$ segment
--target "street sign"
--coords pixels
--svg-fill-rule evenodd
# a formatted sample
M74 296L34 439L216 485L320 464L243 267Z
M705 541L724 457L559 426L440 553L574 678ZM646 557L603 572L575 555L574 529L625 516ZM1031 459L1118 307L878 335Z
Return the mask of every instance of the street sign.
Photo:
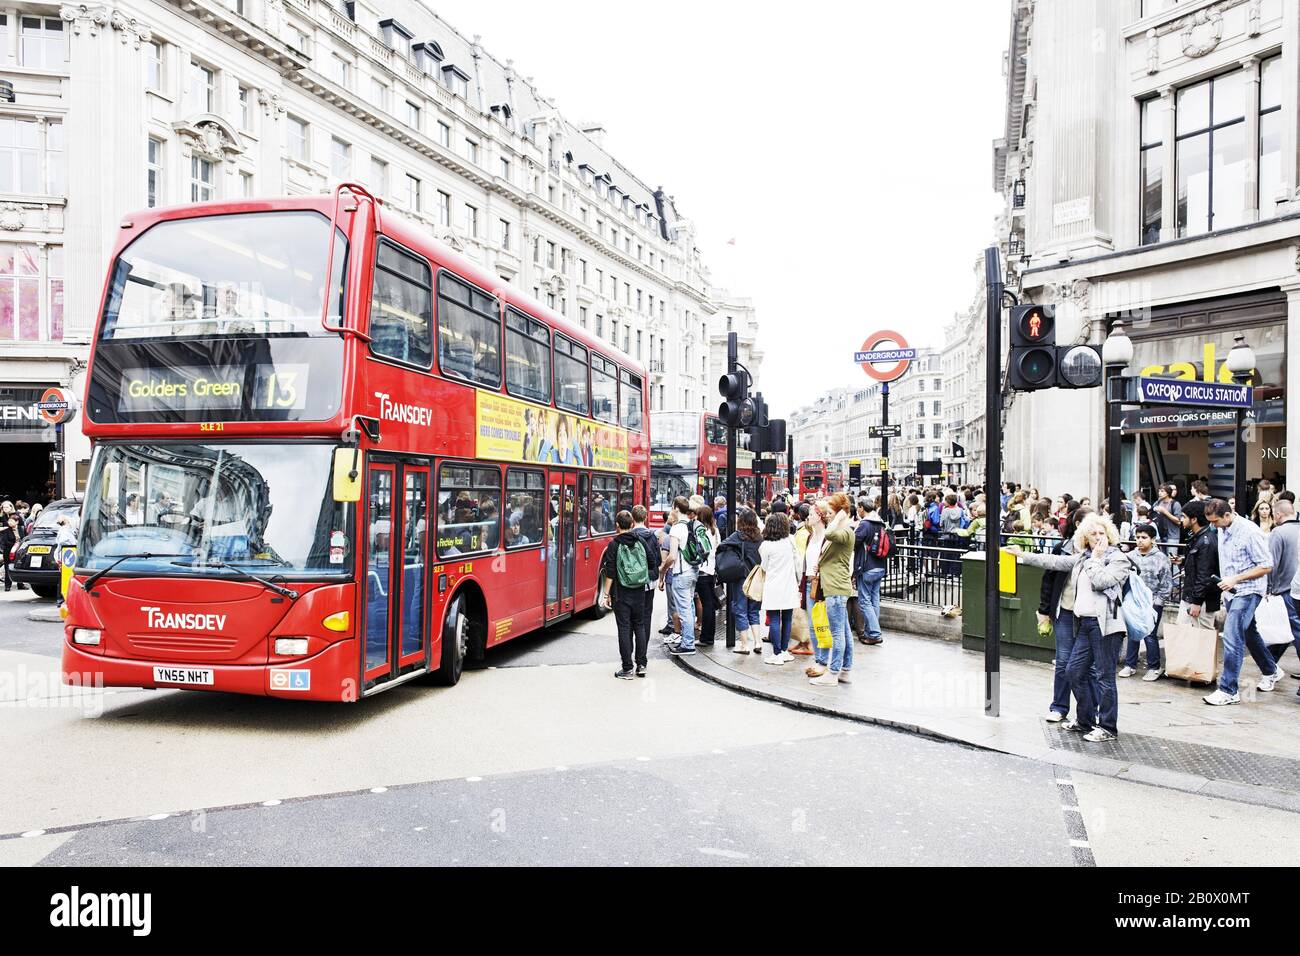
M869 438L873 439L882 438L897 438L902 436L902 426L897 424L890 425L874 426L869 426Z
M880 457L878 460L878 470L882 472L887 471L889 468L888 458L884 457Z
M892 382L900 377L906 372L911 360L916 359L916 350L909 348L904 338L897 331L881 330L869 335L855 355L855 362L859 363L866 374L877 381L884 383ZM894 363L882 369L876 367L876 363ZM882 349L879 347L887 344L895 347Z
M1177 379L1139 377L1136 381L1137 401L1144 403L1162 403L1217 408L1242 408L1249 409L1253 407L1253 387L1246 385L1201 382Z

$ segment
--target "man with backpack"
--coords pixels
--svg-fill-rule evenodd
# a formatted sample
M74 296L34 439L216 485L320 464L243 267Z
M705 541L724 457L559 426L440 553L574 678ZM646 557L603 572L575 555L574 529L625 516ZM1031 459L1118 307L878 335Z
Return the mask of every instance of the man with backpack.
M862 643L873 646L883 643L880 621L880 589L887 570L888 557L892 549L892 534L881 519L877 504L864 499L859 506L863 514L855 532L854 580L860 609L866 621L866 635L859 638Z
M613 609L617 627L621 666L614 677L630 681L633 677L644 677L646 673L649 634L644 625L646 604L645 593L650 581L650 551L644 538L633 530L634 520L631 512L619 511L615 520L617 534L607 547L601 563L601 571L605 584L602 602L605 607Z
M644 505L638 504L631 509L633 520L633 531L642 541L647 553L649 580L644 592L645 607L640 632L644 634L645 645L648 647L652 625L655 596L662 558L658 535L647 526L648 510ZM671 611L668 622L671 627Z
M669 652L676 656L687 656L695 654L695 594L699 568L708 556L711 546L706 529L690 517L690 501L684 496L677 496L670 514L669 550L660 568L661 574L671 571L673 593L680 625L680 640L669 647Z

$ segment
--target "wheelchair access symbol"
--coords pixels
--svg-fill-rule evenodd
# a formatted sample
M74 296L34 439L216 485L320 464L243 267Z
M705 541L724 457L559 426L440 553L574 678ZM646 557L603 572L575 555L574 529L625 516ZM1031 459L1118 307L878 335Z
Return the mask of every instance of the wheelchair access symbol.
M290 691L305 691L310 690L310 682L311 672L307 670L272 670L270 678L270 685L273 690Z

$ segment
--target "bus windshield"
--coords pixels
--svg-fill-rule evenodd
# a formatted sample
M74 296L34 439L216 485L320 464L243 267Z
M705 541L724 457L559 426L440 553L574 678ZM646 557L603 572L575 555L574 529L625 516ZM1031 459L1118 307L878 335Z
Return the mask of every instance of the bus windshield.
M95 570L128 555L157 555L121 564L121 572L238 574L235 570L207 567L212 564L228 564L241 569L278 569L281 573L342 574L349 572L352 506L332 500L332 444L201 444L184 442L149 444L100 444L88 483L78 553L78 567Z
M170 338L259 335L281 333L325 335L321 325L329 224L325 217L309 210L212 216L160 222L129 245L115 263L100 339ZM330 324L340 323L346 244L341 231L336 231L330 287L337 290Z

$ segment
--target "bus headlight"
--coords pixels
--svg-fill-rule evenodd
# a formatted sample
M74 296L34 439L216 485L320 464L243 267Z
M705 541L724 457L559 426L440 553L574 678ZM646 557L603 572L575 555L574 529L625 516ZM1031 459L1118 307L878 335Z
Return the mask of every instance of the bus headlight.
M74 643L84 645L100 645L102 638L102 631L98 629L82 628L73 628L72 639Z
M307 654L308 650L309 638L305 637L283 637L275 639L274 648L275 654L281 656L301 656Z

